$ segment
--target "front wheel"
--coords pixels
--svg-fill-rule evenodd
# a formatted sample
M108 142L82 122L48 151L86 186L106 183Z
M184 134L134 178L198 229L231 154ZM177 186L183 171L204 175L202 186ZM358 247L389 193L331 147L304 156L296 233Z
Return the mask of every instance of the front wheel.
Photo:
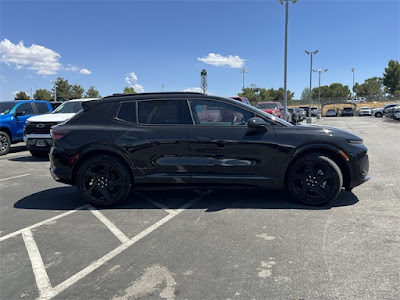
M298 201L310 205L318 206L327 204L335 200L341 190L343 183L343 177L340 169L334 161L327 157L320 154L307 154L296 161L290 168L287 178L287 185L290 192Z
M379 112L375 114L375 117L382 117L383 115L383 114Z
M93 158L84 163L79 169L77 179L77 186L86 201L96 206L100 206L104 207L113 205L126 199L131 189L131 179L130 174L126 166L118 159L114 157L106 155L101 155Z
M9 136L6 132L0 131L0 156L3 155L7 154L10 150L11 140Z

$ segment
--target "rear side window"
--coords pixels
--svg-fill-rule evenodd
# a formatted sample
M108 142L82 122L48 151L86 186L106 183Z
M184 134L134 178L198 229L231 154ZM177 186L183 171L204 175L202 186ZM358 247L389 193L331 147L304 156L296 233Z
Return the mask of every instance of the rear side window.
M118 114L118 119L129 122L134 123L136 123L137 122L136 117L136 102L130 102L126 103L122 103Z
M138 102L138 118L139 123L144 124L157 124L161 125L180 124L191 124L190 113L186 101L178 100L153 100L151 101L144 101Z
M49 108L47 104L45 103L35 103L36 106L39 114L49 113L47 112L49 112Z

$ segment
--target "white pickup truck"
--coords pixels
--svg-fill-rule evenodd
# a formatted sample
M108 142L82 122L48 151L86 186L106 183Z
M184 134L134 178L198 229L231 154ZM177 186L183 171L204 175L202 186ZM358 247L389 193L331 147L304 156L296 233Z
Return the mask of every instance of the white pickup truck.
M379 117L383 117L384 115L384 111L389 108L393 107L400 104L396 103L398 104L394 103L391 103L393 104L388 104L381 108L377 108L372 110L372 116Z
M58 107L50 114L39 115L28 118L25 126L23 139L25 142L27 148L33 156L38 156L47 155L50 151L52 139L50 135L50 131L51 127L63 122L73 117L76 113L82 109L82 103L86 101L95 100L99 98L87 98L85 99L76 99L67 101Z

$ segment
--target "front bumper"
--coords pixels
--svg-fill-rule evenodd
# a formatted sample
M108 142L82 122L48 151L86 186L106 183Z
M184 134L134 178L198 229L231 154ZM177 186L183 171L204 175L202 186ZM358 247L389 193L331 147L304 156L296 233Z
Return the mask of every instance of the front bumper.
M45 152L49 152L51 147L52 141L52 139L40 138L28 138L30 139L26 139L26 146L28 150Z

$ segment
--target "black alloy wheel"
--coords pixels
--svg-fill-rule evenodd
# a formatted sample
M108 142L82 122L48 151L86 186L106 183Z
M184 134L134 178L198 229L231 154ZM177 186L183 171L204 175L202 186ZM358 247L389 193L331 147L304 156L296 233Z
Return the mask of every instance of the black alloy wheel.
M84 163L80 168L78 172L77 182L77 186L85 200L91 204L104 207L113 205L126 199L131 189L131 179L130 174L126 166L119 160L111 156L101 155L93 158Z
M341 190L343 182L343 177L340 169L334 161L327 157L320 154L308 154L303 157L299 158L290 169L287 178L287 186L292 195L299 201L308 205L318 206L327 204L335 200Z
M9 136L6 132L0 131L0 155L4 155L7 154L10 150L11 141Z

